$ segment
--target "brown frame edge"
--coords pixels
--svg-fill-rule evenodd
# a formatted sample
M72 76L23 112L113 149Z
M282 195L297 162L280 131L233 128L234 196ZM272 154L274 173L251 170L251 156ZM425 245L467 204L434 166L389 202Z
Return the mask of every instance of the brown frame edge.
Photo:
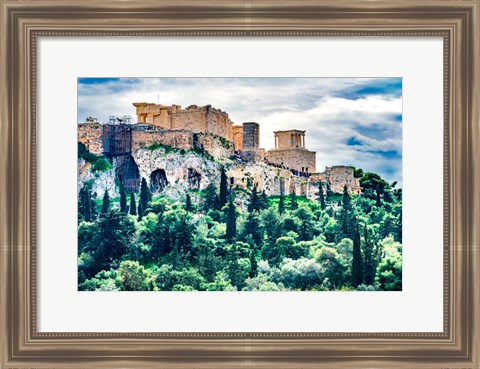
M1 37L0 92L0 154L0 351L0 368L53 367L59 368L104 367L232 368L236 367L309 368L317 367L466 368L479 369L480 284L474 282L480 280L480 217L479 155L480 139L479 100L480 47L479 24L480 4L478 0L454 1L427 0L415 1L346 1L339 3L327 0L297 1L212 1L105 1L99 2L74 0L14 1L0 0ZM36 39L43 36L99 36L103 35L180 36L361 36L439 36L444 38L445 51L445 204L445 313L444 331L440 333L310 333L169 333L165 334L61 333L40 333L36 331L35 226L35 158L36 94L35 75Z

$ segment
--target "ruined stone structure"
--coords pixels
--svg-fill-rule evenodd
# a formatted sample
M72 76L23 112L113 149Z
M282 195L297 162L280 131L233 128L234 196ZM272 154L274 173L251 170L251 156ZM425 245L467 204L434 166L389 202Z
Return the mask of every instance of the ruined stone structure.
M103 144L102 140L103 132L103 125L97 122L87 122L79 124L78 125L77 131L78 141L84 144L88 151L96 155L103 155Z
M183 109L178 105L173 105L169 106L142 102L132 104L136 107L137 123L147 123L166 130L177 130L181 129L188 130L195 132L209 132L233 142L233 124L228 115L228 114L219 109L212 108L211 105L202 106L192 105Z
M233 128L233 141L235 149L235 151L242 151L243 145L243 125L234 125Z
M241 125L234 125L226 113L209 105L203 106L193 105L183 109L178 105L167 106L148 103L133 103L137 110L138 123L125 124L126 119L110 119L109 123L101 124L94 118L88 117L86 123L78 123L78 141L84 144L90 152L110 158L114 167L103 176L108 186L98 183L93 187L98 191L115 191L112 178L119 178L128 191L138 191L142 178L146 179L153 193L164 192L174 196L188 189L204 189L210 183L219 181L220 166L225 166L230 185L249 190L254 182L260 191L265 191L267 195L279 195L281 191L286 195L293 193L313 199L318 198L319 182L329 185L331 191L341 193L346 184L350 193L361 193L361 188L351 166L328 166L324 172L316 173L316 153L305 148L305 130L275 131L275 149L267 151L260 147L260 123L246 122ZM88 163L79 160L79 179L92 179Z
M304 173L316 173L316 153L305 148L305 131L295 130L289 130L287 131L275 131L275 149L266 152L265 157L267 161L285 167Z
M349 166L333 166L331 167L326 167L325 172L324 171L326 180L330 185L331 191L337 193L342 193L345 185L350 193L361 194L361 189L359 179L354 177L354 169Z
M255 122L244 122L243 125L243 134L241 155L242 159L246 161L260 161L260 156L259 137L260 129L259 124Z

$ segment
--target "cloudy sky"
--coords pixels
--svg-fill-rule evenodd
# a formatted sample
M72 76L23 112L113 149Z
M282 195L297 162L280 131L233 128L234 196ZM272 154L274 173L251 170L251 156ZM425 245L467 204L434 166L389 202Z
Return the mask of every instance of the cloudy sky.
M151 102L166 105L177 104L183 106L208 104L227 112L236 125L250 120L260 123L261 134L260 141L261 147L268 149L274 147L273 130L306 129L306 148L317 152L317 171L323 171L325 166L340 165L350 165L378 173L387 180L402 182L402 78L115 78L80 78L78 82L78 122L84 122L87 116L92 116L103 122L107 122L109 115L130 115L137 121L133 102Z

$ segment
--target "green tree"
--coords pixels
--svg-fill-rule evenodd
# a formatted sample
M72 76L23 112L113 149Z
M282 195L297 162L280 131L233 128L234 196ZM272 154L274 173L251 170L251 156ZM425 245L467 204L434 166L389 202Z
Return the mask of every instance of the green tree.
M261 247L263 239L263 230L260 225L259 217L258 212L253 211L249 213L244 225L244 231L243 238L245 241L250 234L253 241L257 247Z
M226 232L226 239L230 242L236 238L236 232L237 234L236 225L236 211L235 206L232 199L230 198L228 205L227 211Z
M147 279L148 275L147 272L142 265L135 261L126 260L128 261L122 261L117 272L117 283L121 291L148 291L149 287Z
M343 196L342 203L343 206L339 217L340 229L337 235L337 242L344 238L349 238L353 241L355 228L357 224L357 221L351 199L347 186L344 186Z
M348 191L348 187L345 185L344 184L342 203L344 211L345 210L350 211L352 210L352 206L351 199L350 195Z
M249 212L256 211L260 210L260 200L258 194L258 187L256 183L253 186L252 193L251 191L250 201L248 206L248 210Z
M129 213L132 215L137 215L136 206L135 197L133 192L131 193L130 194L130 200Z
M363 252L364 257L363 261L364 269L364 282L366 285L370 285L374 283L376 270L376 266L374 254L372 241L370 239L368 230L366 225L364 231L364 254Z
M95 215L95 204L92 200L91 191L91 183L85 183L83 188L80 190L79 197L79 202L78 207L79 213L83 218L84 220L88 222L92 221ZM79 215L79 220L81 220L81 218Z
M205 192L205 196L204 200L203 207L204 212L207 212L211 210L217 210L219 209L218 205L219 201L216 191L216 188L213 182L212 182L206 187Z
M152 232L151 236L148 240L151 245L151 253L154 259L158 260L172 251L172 244L168 225L165 220L163 213L158 213L157 220L155 226Z
M352 270L352 285L355 287L363 283L363 270L361 250L361 244L359 231L358 224L354 227L353 247Z
M108 192L108 190L105 190L104 195L102 202L101 214L103 215L107 213L110 207L110 200Z
M258 265L255 254L254 250L251 250L250 255L250 263L251 269L250 267L249 277L252 278L256 277L258 274Z
M319 202L322 210L324 210L326 209L325 196L324 198L323 187L322 182L319 182Z
M141 221L144 215L143 205L141 199L139 199L138 207L137 209L138 217L138 221Z
M295 189L290 195L290 210L296 210L298 208L298 204Z
M298 232L299 237L299 241L307 241L312 239L317 232L317 228L315 222L315 216L309 206L302 205L293 213L299 221Z
M228 191L227 182L227 176L225 170L225 169L222 165L221 169L220 180L219 201L219 207L220 209L227 204Z
M240 277L240 268L238 262L239 257L237 248L236 243L233 243L230 248L227 259L227 265L228 275L231 281L232 285L238 287L241 283L242 282L239 277Z
M127 211L127 205L126 194L125 189L121 180L120 179L119 184L120 190L119 188L120 196L120 210L122 213L126 213Z
M141 184L140 195L140 200L142 204L142 209L146 209L148 205L148 203L151 199L151 194L145 178L142 178Z
M363 196L371 199L376 201L377 207L381 206L380 199L382 194L390 190L390 185L376 173L365 172L360 180L360 184L362 191Z
M378 285L381 290L392 291L402 291L402 259L400 255L395 255L397 256L388 257L380 263L377 269L376 281Z
M188 212L192 212L193 211L193 207L191 199L190 194L187 193L186 198L185 206L185 210Z
M279 200L278 211L280 215L284 213L285 211L284 193L283 185L281 185L280 188L280 196Z
M102 270L109 270L112 264L118 262L119 259L131 251L131 247L134 242L135 232L135 227L131 219L122 215L116 208L109 211L100 218L94 233L92 236L92 240L86 250L92 257L91 271L94 272L93 275Z
M263 190L260 195L258 200L259 202L259 207L258 205L259 210L266 209L269 207L268 198L267 194L266 194L265 190Z

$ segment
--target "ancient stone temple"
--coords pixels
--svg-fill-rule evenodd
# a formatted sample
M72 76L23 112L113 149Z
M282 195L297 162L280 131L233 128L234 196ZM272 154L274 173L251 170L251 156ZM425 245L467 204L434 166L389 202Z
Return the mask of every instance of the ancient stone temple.
M312 173L316 172L316 152L307 150L305 147L305 131L299 130L290 130L286 131L274 131L275 149L266 152L265 159L269 162L284 167L295 170L302 173Z
M133 103L136 108L137 119L137 123L146 123L167 130L188 130L194 132L209 132L227 140L233 142L233 124L227 113L219 109L214 108L210 105L201 106L193 105L183 108L179 105L165 105L143 102Z

